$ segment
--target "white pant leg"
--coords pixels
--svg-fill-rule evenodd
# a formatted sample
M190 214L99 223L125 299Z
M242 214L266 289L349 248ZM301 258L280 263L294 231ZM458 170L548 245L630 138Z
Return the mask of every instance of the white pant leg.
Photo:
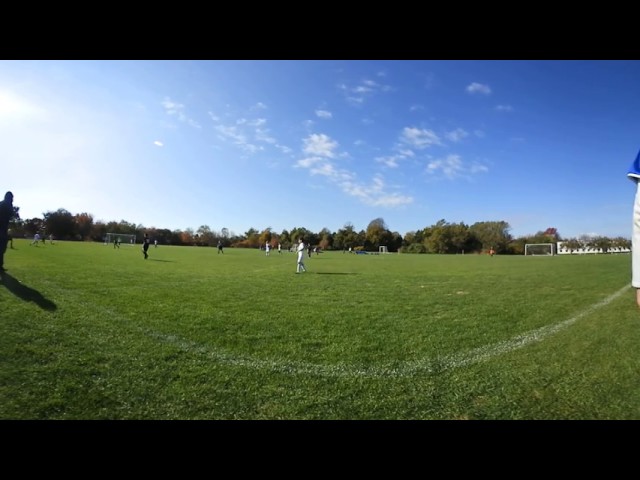
M633 210L632 248L632 286L636 288L640 288L640 181L636 181L637 188L635 198Z

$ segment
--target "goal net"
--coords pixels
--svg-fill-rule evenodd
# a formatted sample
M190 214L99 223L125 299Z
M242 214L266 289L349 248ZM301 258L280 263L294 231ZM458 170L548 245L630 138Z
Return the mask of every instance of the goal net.
M525 250L523 254L533 256L537 255L541 255L552 256L556 254L556 243L542 243L538 244L525 244Z
M117 240L120 244L128 245L127 244L131 245L135 244L136 235L132 234L108 233L107 232L105 239L105 245L112 244Z
M387 247L388 246L379 246L379 253L381 254L385 254L389 253Z

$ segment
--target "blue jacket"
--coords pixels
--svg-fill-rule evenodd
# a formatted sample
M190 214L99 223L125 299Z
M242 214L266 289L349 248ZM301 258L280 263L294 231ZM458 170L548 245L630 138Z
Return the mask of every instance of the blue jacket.
M627 175L630 180L637 182L640 177L640 150L635 160L628 171Z

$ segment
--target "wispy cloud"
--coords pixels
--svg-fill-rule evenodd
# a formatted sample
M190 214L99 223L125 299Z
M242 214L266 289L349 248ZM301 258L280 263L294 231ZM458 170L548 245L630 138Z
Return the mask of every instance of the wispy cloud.
M236 126L234 125L218 125L214 127L219 134L219 138L225 140L229 140L244 151L248 153L255 153L265 148L255 145L249 142L247 135Z
M348 102L354 105L360 105L373 96L382 92L388 92L392 90L391 85L382 84L370 79L363 79L360 83L353 85L342 84L338 85L338 89L343 92Z
M375 161L383 164L390 168L395 168L399 167L401 161L405 160L407 158L415 156L414 152L409 149L404 149L400 147L397 147L398 153L393 155L386 156L382 156L375 158Z
M184 111L186 107L182 104L172 101L169 97L165 97L165 99L161 102L166 114L172 116L176 116L180 122L186 123L195 128L201 129L201 125L197 122L186 115Z
M344 192L359 199L363 203L371 206L392 207L396 207L413 203L413 197L396 193L389 193L385 192L385 184L382 176L378 175L373 178L371 183L367 185L350 181L343 182L341 186Z
M155 145L159 147L163 147L164 146L163 142L157 140L153 142L154 144Z
M461 128L458 128L454 130L446 133L445 136L447 139L453 142L458 142L460 141L469 135L465 130Z
M346 154L337 152L338 143L326 135L322 134L313 134L303 140L303 153L309 155L295 162L294 167L307 169L311 175L317 175L325 177L329 182L336 185L346 194L356 198L361 202L368 205L376 206L395 207L414 202L411 196L387 192L382 175L376 175L369 184L358 181L355 173L338 166L333 159L342 157Z
M306 154L316 155L329 158L334 158L335 156L334 150L338 147L338 143L331 139L326 134L313 134L303 140L304 146L302 151Z
M459 155L451 154L444 158L434 160L428 163L426 170L427 174L434 175L440 174L449 179L462 178L471 178L472 174L483 173L488 172L488 167L479 163L474 163L470 165L464 163Z
M505 112L511 112L513 111L513 107L510 105L497 105L495 108L496 111Z
M210 118L215 123L214 130L218 132L218 138L226 141L230 141L246 153L255 153L265 151L265 146L254 143L255 142L267 144L277 149L284 154L288 154L292 153L292 149L279 143L276 137L272 135L270 129L266 127L268 122L266 118L248 118L242 117L238 118L231 124L224 124L220 123L220 117L211 112L208 112Z
M399 161L406 157L399 155L391 155L389 156L383 156L375 158L375 161L383 164L390 168L397 168L399 165Z
M330 119L332 118L332 114L330 111L324 110L320 110L320 109L315 111L316 116L323 119Z
M466 91L471 94L475 94L477 93L487 95L491 94L491 89L488 85L482 84L475 82L472 83L466 87Z
M407 144L416 149L423 149L435 145L442 145L440 139L436 133L428 129L420 129L413 127L405 127L402 132L400 140L403 143Z

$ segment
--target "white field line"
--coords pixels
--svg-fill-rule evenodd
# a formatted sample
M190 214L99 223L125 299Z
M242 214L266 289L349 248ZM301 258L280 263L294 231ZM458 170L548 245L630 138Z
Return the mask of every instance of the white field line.
M627 285L603 300L590 306L572 317L559 323L542 327L525 333L506 341L477 348L467 352L439 357L434 360L425 359L406 363L397 367L362 367L340 364L330 366L280 360L263 360L247 357L240 357L213 350L206 346L172 336L149 331L145 333L159 340L179 347L186 351L202 354L213 360L230 365L254 369L264 369L287 374L339 377L406 377L421 373L441 372L470 365L517 350L535 342L539 342L573 324L582 318L607 305L627 291L632 285Z

